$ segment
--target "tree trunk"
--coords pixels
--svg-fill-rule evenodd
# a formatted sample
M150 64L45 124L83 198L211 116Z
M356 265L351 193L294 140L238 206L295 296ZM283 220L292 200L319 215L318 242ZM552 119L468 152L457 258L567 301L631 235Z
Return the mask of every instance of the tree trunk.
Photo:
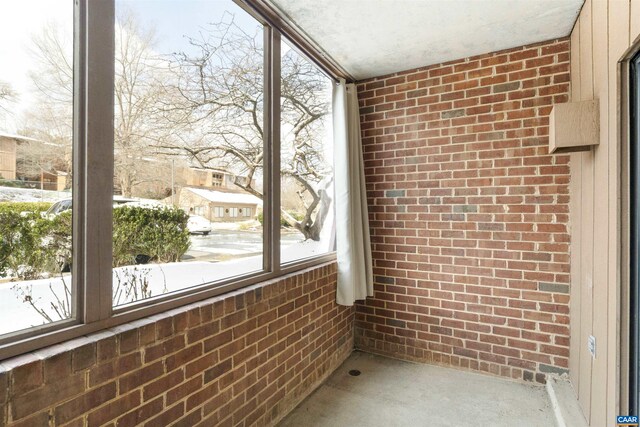
M133 188L132 181L128 173L124 173L122 177L121 175L120 182L120 189L123 197L131 197L132 195L132 186Z
M320 234L323 228L325 220L330 209L332 200L325 189L322 189L318 191L321 200L320 201L317 214L313 223L309 229L310 238L315 241L320 241Z
M327 189L330 185L331 180L326 183L325 187L317 191L318 196L317 203L313 203L309 206L304 218L303 221L296 221L289 215L284 216L285 220L304 235L305 240L310 240L319 241L326 217L330 209L332 200L327 191ZM293 223L289 222L289 218L293 219ZM314 218L312 213L317 210Z

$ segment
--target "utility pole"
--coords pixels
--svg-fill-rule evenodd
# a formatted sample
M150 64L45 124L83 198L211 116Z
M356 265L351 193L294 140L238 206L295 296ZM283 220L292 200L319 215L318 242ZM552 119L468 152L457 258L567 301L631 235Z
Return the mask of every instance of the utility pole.
M172 206L175 206L175 169L175 159L171 159L171 196Z

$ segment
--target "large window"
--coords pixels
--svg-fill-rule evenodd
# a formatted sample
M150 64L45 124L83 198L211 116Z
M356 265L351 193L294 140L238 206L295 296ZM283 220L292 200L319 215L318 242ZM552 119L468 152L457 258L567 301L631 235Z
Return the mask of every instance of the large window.
M33 0L29 2L4 2L0 7L5 22L0 30L0 220L0 359L62 339L151 314L274 277L326 259L333 250L334 217L330 96L332 80L301 50L304 42L281 42L280 32L261 17L274 11L253 8L250 1L178 1L146 2L130 0ZM46 339L38 341L41 332L47 332Z
M228 207L228 221L209 223L189 207L196 203L232 203L237 199L260 206L264 197L263 182L264 39L263 25L230 0L203 2L164 1L160 4L130 0L115 0L115 80L114 195L131 201L114 209L113 279L114 307L198 285L263 270L263 229L257 221L239 222L239 207ZM205 177L195 185L190 184L193 173ZM245 243L243 251L237 249L239 243Z
M282 227L281 240L281 259L284 263L319 255L332 251L334 246L333 165L333 156L331 102L332 80L320 71L317 66L299 52L289 43L283 41L281 53L281 220Z
M73 2L66 0L25 1L0 4L4 19L0 31L0 145L0 335L28 328L70 319L76 314L71 271L72 249L72 170L74 57L73 34Z

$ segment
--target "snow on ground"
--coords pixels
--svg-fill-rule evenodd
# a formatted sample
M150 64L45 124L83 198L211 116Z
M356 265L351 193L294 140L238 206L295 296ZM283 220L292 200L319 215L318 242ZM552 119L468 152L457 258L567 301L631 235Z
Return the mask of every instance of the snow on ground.
M71 191L56 191L8 187L0 186L0 202L56 202L62 199L68 199L72 197ZM151 199L135 198L130 198L135 201L127 203L127 205L148 207L165 206L161 201ZM121 196L114 196L115 199Z
M261 225L259 221L255 220L247 220L249 221L227 222L222 222L210 221L210 225L213 230L242 230L243 228L250 229L261 229Z
M119 296L119 305L132 301L126 298L124 292L128 288L126 284L147 283L152 297L261 270L262 266L262 255L214 263L198 261L142 265L114 268L113 273L114 290ZM7 333L46 323L43 316L23 298L29 294L35 306L56 321L60 319L52 305L59 305L59 301L65 301L65 287L70 290L71 276L60 277L28 281L0 283L0 334ZM326 242L305 241L293 244L282 249L282 261L307 258L327 251Z
M261 270L262 266L262 254L221 262L195 261L174 263L142 265L117 268L113 270L114 291L120 300L118 304L131 303L136 299L124 295L127 284L148 285L152 297ZM49 316L53 321L61 319L54 307L69 303L65 296L71 287L71 276L67 275L62 277L18 282L0 282L0 335L47 323L44 316ZM262 250L262 234L238 230L249 225L246 221L242 227L240 223L223 224L215 223L219 236L207 236L217 243L213 245L205 238L201 238L202 242L194 245L201 253L222 253L231 256L241 254L246 255L259 254ZM302 241L302 236L297 233L288 234L284 233L282 237L281 258L283 262L298 260L325 253L331 250L333 231L332 227L324 227L320 242L310 241ZM0 202L7 201L33 202L42 201L54 202L71 196L71 192L62 192L4 187L0 187ZM333 209L325 220L327 224L333 224ZM252 225L257 227L256 221L251 221ZM225 230L229 235L224 238ZM143 198L139 202L147 202ZM34 305L28 303L29 298Z
M260 270L262 266L262 257L251 257L225 262L213 263L201 261L142 265L114 268L113 273L114 292L119 296L118 306L132 301L125 296L130 284L138 284L137 289L140 290L140 284L146 282L152 297L246 273ZM0 283L0 334L6 333L47 323L44 316L37 312L36 307L54 320L61 320L51 304L59 305L64 298L66 289L71 289L71 275L60 277L28 281ZM36 309L23 299L25 294L30 296Z
M308 258L319 255L325 254L328 252L332 251L327 241L321 241L305 240L307 241L302 241L286 246L281 246L281 261L284 263Z
M0 187L0 202L55 202L61 199L70 197L71 193L69 192L63 192L34 189L17 188L7 187Z

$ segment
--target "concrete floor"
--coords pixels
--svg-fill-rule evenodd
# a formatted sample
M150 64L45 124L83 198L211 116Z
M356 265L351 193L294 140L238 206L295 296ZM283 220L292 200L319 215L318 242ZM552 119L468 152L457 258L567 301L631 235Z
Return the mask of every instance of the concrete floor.
M321 426L332 427L355 426L447 426L510 426L555 426L554 414L544 387L519 383L495 377L436 366L406 362L358 352L354 352L346 362L319 388L280 423L280 427L304 427ZM348 372L355 369L361 371L361 376L350 376Z

